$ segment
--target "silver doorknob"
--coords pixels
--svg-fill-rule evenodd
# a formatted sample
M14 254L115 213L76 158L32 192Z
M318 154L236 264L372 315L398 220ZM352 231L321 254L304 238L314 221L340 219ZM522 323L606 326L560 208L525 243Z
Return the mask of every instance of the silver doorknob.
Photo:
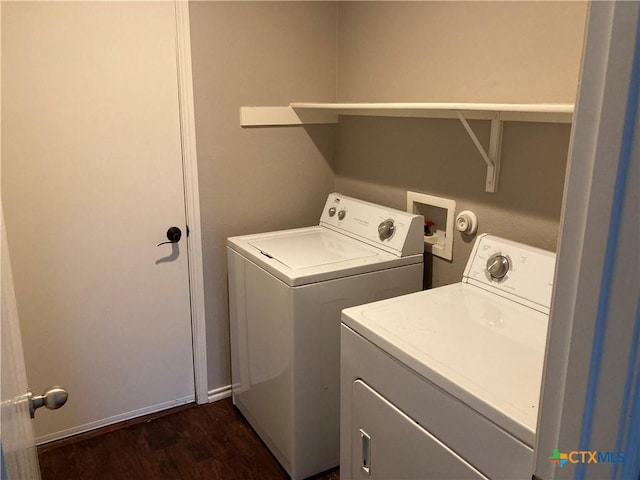
M66 402L68 398L68 393L66 389L58 386L48 387L41 396L34 396L31 390L28 390L27 395L29 402L30 417L35 418L35 410L43 406L52 410L62 407Z

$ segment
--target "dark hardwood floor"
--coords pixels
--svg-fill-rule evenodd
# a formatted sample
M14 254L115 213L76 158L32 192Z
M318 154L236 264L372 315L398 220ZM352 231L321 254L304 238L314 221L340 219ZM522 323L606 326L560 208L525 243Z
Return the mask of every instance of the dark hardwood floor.
M183 407L170 412L153 415L121 427L109 427L98 432L42 446L38 448L42 480L109 479L236 479L240 480L263 479L289 479L288 475L271 454L229 399L225 399L211 404ZM336 469L317 476L314 480L339 480L339 473Z

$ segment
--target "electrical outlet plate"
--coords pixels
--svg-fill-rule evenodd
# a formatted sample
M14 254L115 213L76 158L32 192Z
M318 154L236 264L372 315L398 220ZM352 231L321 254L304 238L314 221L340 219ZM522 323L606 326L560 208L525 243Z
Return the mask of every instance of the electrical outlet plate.
M414 214L419 214L424 216L425 221L429 220L434 221L436 230L432 236L424 236L425 251L447 260L452 260L454 229L454 218L456 202L452 200L420 193L407 191L407 211Z

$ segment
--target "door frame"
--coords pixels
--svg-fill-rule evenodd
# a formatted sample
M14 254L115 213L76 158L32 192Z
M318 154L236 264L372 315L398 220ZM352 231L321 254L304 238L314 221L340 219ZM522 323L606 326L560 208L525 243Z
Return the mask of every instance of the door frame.
M190 296L194 375L194 380L196 403L201 404L208 403L208 386L204 289L204 281L202 247L197 159L191 53L190 35L189 4L188 0L174 0L176 25L177 77L178 84L184 189L186 222L189 230L187 237L189 288Z
M633 83L633 66L640 51L640 9L637 2L611 2L592 2L589 6L582 70L571 141L559 238L559 244L538 423L534 467L534 479L632 478L621 474L619 467L637 468L629 458L621 465L606 460L600 464L570 462L563 466L549 460L556 452L589 451L610 452L615 455L626 446L618 442L628 433L629 417L626 409L634 394L630 380L639 373L634 362L640 317L633 290L612 290L612 284L637 285L638 268L618 268L621 259L637 259L637 248L629 231L620 229L637 210L621 207L633 198L634 180L626 175L630 162L639 160L625 146L638 145L640 137L632 128L633 120L628 111L637 100L638 85Z

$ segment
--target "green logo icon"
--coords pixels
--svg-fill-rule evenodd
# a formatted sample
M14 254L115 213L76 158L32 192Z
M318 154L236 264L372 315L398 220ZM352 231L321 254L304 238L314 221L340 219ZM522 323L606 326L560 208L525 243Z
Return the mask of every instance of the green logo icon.
M559 449L554 449L553 451L553 455L549 457L550 460L558 465L562 468L567 462L568 460L568 455L565 453L560 453Z

